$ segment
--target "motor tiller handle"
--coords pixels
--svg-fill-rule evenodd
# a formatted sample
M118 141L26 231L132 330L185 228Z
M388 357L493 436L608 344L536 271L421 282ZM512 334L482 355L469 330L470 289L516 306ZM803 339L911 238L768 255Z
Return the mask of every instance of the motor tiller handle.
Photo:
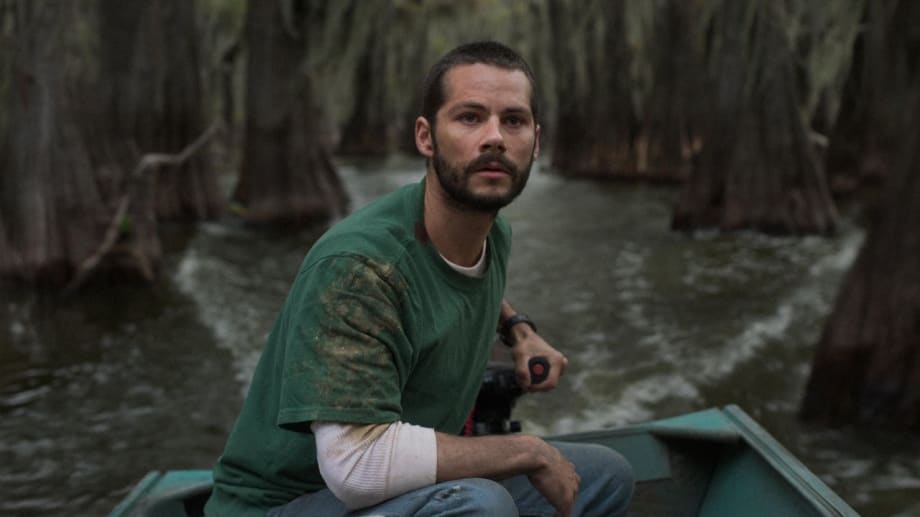
M528 367L530 375L530 381L531 385L540 384L548 378L550 370L550 364L548 360L545 356L534 356L528 362Z

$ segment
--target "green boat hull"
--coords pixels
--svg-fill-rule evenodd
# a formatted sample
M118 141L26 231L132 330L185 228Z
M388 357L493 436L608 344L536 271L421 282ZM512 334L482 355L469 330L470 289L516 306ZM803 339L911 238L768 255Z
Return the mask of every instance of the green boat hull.
M616 429L557 436L553 440L601 444L616 449L629 460L636 472L637 486L630 512L631 516L690 516L711 517L734 516L756 517L795 516L859 516L856 512L741 409L733 405ZM199 516L210 491L212 479L210 470L149 472L109 516L114 517L186 517Z

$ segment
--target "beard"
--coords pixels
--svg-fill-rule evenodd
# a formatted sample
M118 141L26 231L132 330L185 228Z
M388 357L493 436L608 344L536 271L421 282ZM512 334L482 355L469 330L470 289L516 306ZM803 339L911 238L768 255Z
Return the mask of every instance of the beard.
M465 165L457 165L448 163L439 152L436 142L434 141L432 163L440 184L451 200L461 207L467 209L482 212L494 213L511 203L523 190L528 180L533 161L532 152L531 158L523 167L519 167L505 156L499 153L485 153ZM494 194L480 194L473 191L468 186L469 178L476 172L493 162L499 163L506 171L511 180L511 184L507 191Z

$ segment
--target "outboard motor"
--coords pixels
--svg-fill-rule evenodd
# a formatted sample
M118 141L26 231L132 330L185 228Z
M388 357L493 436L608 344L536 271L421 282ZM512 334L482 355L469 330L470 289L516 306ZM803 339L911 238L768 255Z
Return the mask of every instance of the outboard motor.
M468 436L477 436L514 433L521 431L520 421L511 420L511 412L517 400L523 393L516 380L514 369L505 363L490 363L486 368L476 402L462 434ZM549 363L545 357L534 357L529 362L529 366L532 384L538 384L547 378L549 371Z

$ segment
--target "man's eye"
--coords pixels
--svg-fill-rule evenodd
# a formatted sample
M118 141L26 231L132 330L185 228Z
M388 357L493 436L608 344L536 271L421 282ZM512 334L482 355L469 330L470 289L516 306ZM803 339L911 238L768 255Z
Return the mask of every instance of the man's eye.
M524 119L520 117L516 117L512 116L513 117L507 117L506 120L506 124L512 127L518 127L524 124Z
M479 119L478 115L474 113L465 113L460 115L459 119L463 122L468 123L474 123L478 121Z

